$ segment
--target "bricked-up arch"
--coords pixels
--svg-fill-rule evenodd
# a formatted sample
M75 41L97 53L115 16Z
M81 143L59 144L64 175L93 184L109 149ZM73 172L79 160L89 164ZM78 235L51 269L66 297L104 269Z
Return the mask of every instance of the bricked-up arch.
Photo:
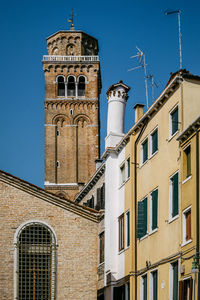
M56 238L54 232L45 224L39 221L34 221L23 225L17 232L15 236L15 260L16 258L15 267L15 276L17 277L15 283L15 299L20 300L47 299L51 300L55 299L56 265Z
M77 132L76 137L77 135L77 143L76 147L77 151L77 182L79 183L83 183L87 182L89 170L88 168L89 154L89 147L92 146L88 144L88 134L89 136L88 129L88 125L90 124L90 120L87 116L83 115L79 115L76 119L75 117L74 123L78 126L76 128Z

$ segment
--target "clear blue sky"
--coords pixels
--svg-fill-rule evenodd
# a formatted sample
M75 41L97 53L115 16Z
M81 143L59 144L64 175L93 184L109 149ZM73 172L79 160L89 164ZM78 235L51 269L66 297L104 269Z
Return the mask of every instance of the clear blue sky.
M136 45L146 52L147 72L154 75L155 81L160 85L155 90L155 95L159 96L169 77L170 72L175 72L179 67L178 28L177 15L165 16L164 12L168 9L181 9L182 42L183 52L183 67L187 69L192 73L200 75L200 41L199 37L200 25L200 2L196 0L190 1L183 0L171 1L142 0L138 1L130 0L93 1L89 0L65 1L44 0L40 1L11 0L1 2L0 18L1 22L1 44L0 48L1 68L1 94L0 139L1 143L0 152L0 169L6 171L42 187L44 180L44 78L42 68L42 56L47 53L45 38L59 30L68 30L70 26L67 20L73 7L76 14L75 21L75 29L82 30L98 39L99 43L103 87L101 97L101 153L104 149L104 140L106 133L106 127L107 107L106 92L110 85L117 82L121 79L131 87L130 96L127 102L125 132L134 124L134 114L133 107L136 102L145 103L144 74L142 69L127 73L127 69L137 65L136 60L131 60L130 56L136 54ZM151 102L151 92L149 88L149 97Z

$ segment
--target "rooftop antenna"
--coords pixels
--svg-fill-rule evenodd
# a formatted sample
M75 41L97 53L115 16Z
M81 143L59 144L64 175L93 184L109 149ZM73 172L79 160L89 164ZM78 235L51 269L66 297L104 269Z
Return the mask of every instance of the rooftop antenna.
M71 16L68 20L69 23L71 23L71 27L70 30L74 30L75 29L74 26L74 18L75 14L73 12L73 7L72 10Z
M146 67L147 65L145 61L145 53L142 51L137 47L136 47L138 51L136 55L129 57L132 58L137 58L137 60L139 64L139 66L129 69L128 70L128 71L132 71L140 68L144 68L145 80L146 97L147 107L148 109L148 93L147 76Z
M178 15L178 20L179 36L179 44L180 60L180 69L182 69L182 53L181 38L181 27L180 18L181 10L176 10L172 11L167 11L166 10L165 15L169 16L167 15L176 14Z
M152 101L154 101L154 87L158 88L158 84L154 81L154 75L151 75L151 74L147 76L147 79L151 79L152 94Z

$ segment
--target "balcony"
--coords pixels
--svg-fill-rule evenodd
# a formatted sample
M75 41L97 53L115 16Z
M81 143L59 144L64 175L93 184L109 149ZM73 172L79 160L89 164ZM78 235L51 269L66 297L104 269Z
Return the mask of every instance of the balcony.
M43 62L75 62L95 62L99 61L99 56L68 56L52 55L44 55L43 58Z

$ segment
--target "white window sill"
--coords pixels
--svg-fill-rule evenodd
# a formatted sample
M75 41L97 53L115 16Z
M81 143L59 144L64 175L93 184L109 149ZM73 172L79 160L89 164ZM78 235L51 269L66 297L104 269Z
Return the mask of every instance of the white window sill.
M179 218L179 214L175 216L172 218L171 216L170 219L168 220L168 224L172 223L174 221Z
M118 252L118 255L121 255L125 250L125 248L121 250Z
M149 233L147 231L146 235L145 235L138 240L141 241L145 239L149 236Z
M155 151L155 152L151 154L150 159L154 157L158 152L158 150Z
M125 185L125 181L119 186L119 190L120 189Z
M175 137L173 136L177 136L176 135L179 131L178 129L174 134L169 137L168 142L169 142Z
M186 183L188 181L192 178L192 175L188 176L184 181L183 179L182 184Z
M105 264L105 262L100 263L98 264L98 268Z
M141 168L148 162L148 158L145 162L141 163L140 168Z
M126 247L125 250L125 251L129 249L130 247L130 245Z
M185 246L193 241L191 238L190 240L184 241L181 245L181 247Z
M149 236L153 234L158 231L158 227L153 230L149 232Z

